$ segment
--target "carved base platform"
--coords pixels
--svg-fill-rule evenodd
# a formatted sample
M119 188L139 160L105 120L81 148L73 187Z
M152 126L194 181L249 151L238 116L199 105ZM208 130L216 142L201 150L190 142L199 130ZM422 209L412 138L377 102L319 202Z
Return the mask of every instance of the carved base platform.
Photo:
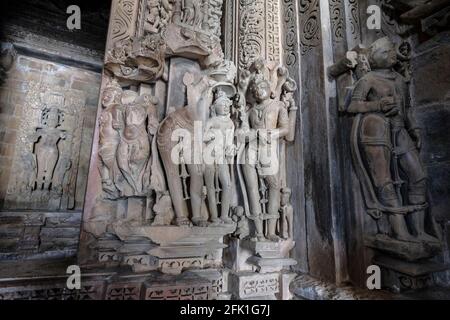
M0 212L0 260L15 260L38 259L64 258L75 257L78 246L79 238L79 230L81 222L81 212L60 212L38 211L8 211Z
M223 282L224 277L221 270L211 269L192 272L186 272L181 275L162 275L158 272L151 272L140 274L136 274L125 268L100 270L81 270L81 290L69 290L66 283L67 279L66 268L75 261L70 261L66 263L62 262L58 263L58 268L47 268L43 270L30 269L21 276L12 278L8 275L4 276L0 275L0 300L211 300L227 298L226 287ZM52 266L56 263L48 262L42 266Z
M253 252L253 255L247 259L247 263L253 266L254 271L261 273L279 272L298 263L294 260L289 258L289 253L295 245L295 242L291 240L281 240L277 242L265 241L254 241L248 240L242 242L242 246Z
M235 231L235 225L225 225L214 227L207 227L203 228L197 227L157 226L135 226L131 223L121 222L112 226L113 231L121 239L101 239L97 244L100 262L131 266L134 272L159 271L165 274L179 275L186 270L220 266L222 258L222 250L227 247L223 242L223 237Z
M410 290L415 290L428 288L435 285L434 274L440 272L450 269L450 265L441 264L429 261L417 262L408 262L394 258L385 256L377 256L373 259L373 263L381 268L381 277L382 287L395 292L400 292Z
M421 241L413 242L401 241L381 234L374 236L367 236L365 239L365 245L368 247L398 258L404 260L413 261L430 258L435 256L441 252L441 244L438 242L429 242Z
M250 272L243 272L241 273L231 273L229 278L230 286L230 290L233 299L244 300L276 300L276 296L280 290L280 277L279 273L268 273L262 274Z
M256 272L262 273L279 272L288 267L296 265L297 261L293 259L285 258L264 258L253 256L246 261L256 267Z

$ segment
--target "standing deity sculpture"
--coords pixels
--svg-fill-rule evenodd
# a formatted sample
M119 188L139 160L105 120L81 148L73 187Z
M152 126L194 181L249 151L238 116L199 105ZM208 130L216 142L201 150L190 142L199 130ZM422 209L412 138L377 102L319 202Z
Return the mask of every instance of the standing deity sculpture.
M175 216L175 224L180 225L188 225L192 222L195 226L207 227L210 219L215 223L219 222L218 204L221 205L221 217L223 221L230 222L229 213L232 197L230 160L234 157L233 152L233 138L234 126L229 114L232 101L228 98L234 95L235 91L233 84L236 70L228 63L223 63L223 68L219 67L207 75L203 74L186 73L183 78L183 83L186 87L187 105L172 112L161 122L157 135L158 148L167 178L167 183L172 199ZM211 162L205 166L203 150L204 145L209 146L217 151ZM224 145L221 140L212 142L210 138L204 141L204 136L212 137L216 134L228 136ZM214 96L213 91L219 92L213 104ZM204 205L207 197L209 206ZM217 161L217 157L224 160Z
M122 102L124 106L123 116L124 120L120 131L120 140L117 151L117 160L118 166L125 179L132 189L133 195L145 195L150 182L148 171L150 165L151 143L157 127L155 101L149 101L147 96L140 96L134 91L128 90L123 93Z
M99 154L101 161L100 171L102 180L102 185L107 197L113 199L121 197L140 196L147 196L150 191L151 178L150 180L152 159L151 155L153 138L157 131L158 123L155 98L148 95L139 96L136 92L129 90L122 91L121 87L113 80L106 88L103 93L102 102L104 109L100 117L99 148Z
M43 110L42 118L41 122L42 126L37 128L35 133L29 139L34 143L34 147L36 158L37 169L36 170L36 181L35 190L44 190L49 191L51 187L54 173L58 160L60 157L60 151L58 146L60 141L66 139L67 133L63 130L59 128L63 119L63 113L58 109L58 105L50 105ZM59 102L64 97L56 97Z
M117 82L112 82L107 86L103 92L102 101L102 105L104 109L99 120L99 130L100 134L99 141L99 154L101 161L101 166L100 171L103 189L110 197L117 198L120 192L118 188L119 184L120 174L116 159L117 148L120 142L119 127L123 120L122 117L122 108L121 104L122 94L122 89Z
M216 98L211 107L211 118L206 122L204 135L203 139L206 144L205 153L205 181L207 189L208 204L212 222L216 223L220 221L218 217L218 203L221 207L220 218L222 222L231 223L232 221L229 216L232 197L231 166L235 154L234 137L234 124L230 117L232 102L223 91L218 91Z
M404 78L393 69L397 62L397 52L394 44L386 37L373 42L368 51L368 59L371 70L361 77L356 84L352 96L351 102L346 108L346 112L358 115L355 119L352 140L353 153L355 166L362 186L369 214L376 219L380 219L383 213L387 215L391 229L391 237L400 241L438 243L437 234L433 218L427 212L427 176L419 155L422 143L421 132L415 121L413 113L410 107L410 99L407 85ZM429 232L425 227L430 226Z
M244 96L249 107L248 114L244 119L248 118L248 123L241 125L249 129L242 131L238 140L246 143L245 151L238 158L239 163L243 163L242 167L244 184L240 184L245 188L244 195L248 204L247 209L247 217L254 222L256 233L254 240L263 241L267 238L272 241L276 241L280 239L276 232L281 201L282 175L282 163L284 159L280 151L283 139L292 138L295 127L295 106L292 99L288 98L289 94L295 90L295 82L289 77L285 68L281 67L269 69L263 59L259 59L252 64L250 71L242 74L240 87L241 95L240 100ZM245 76L250 77L249 81Z

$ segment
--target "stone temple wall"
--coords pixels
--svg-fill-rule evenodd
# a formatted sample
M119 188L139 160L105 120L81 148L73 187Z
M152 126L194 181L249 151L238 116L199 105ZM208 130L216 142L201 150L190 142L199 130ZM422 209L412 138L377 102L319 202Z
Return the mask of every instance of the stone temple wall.
M381 267L383 289L390 289L389 300L401 291L412 292L437 284L448 287L450 283L450 144L448 128L450 105L450 42L448 11L441 1L416 0L413 5L404 0L112 0L109 23L102 8L86 7L87 28L67 34L64 16L57 16L58 7L36 5L36 12L24 15L29 1L23 1L8 13L2 39L13 44L17 53L0 88L0 259L8 267L24 259L40 259L33 268L23 268L30 281L25 285L10 272L1 273L0 299L291 299L293 294L305 299L376 297L365 291L369 265ZM185 148L185 143L207 147L216 137L203 140L204 128L222 130L224 125L234 130L224 163L190 163L205 150ZM278 147L278 173L268 175L264 164L241 164L253 140ZM81 291L68 291L61 277L69 264L79 264L86 275ZM380 8L380 27L373 30L367 27L369 5ZM32 32L32 19L51 11L53 18ZM381 48L398 59L384 69L388 57L374 58ZM363 136L367 123L378 129L375 138ZM381 187L375 182L385 172L388 178ZM375 90L393 103L371 95ZM53 266L55 257L70 258ZM417 126L406 116L408 110L417 121ZM52 23L59 26L52 35ZM399 131L405 140L395 138ZM63 0L63 7L73 0Z
M417 44L412 62L412 71L413 75L412 86L412 97L418 121L424 132L424 143L422 155L429 177L430 193L432 200L432 211L438 222L443 228L446 241L446 250L444 250L444 258L446 262L450 262L450 177L450 137L448 127L450 119L450 92L449 85L450 63L448 58L450 54L450 32L444 32L423 44ZM449 278L450 274L447 274L447 282Z
M97 105L100 81L100 75L97 73L19 54L0 91L1 101L0 111L1 117L1 136L0 157L1 175L0 197L2 200L0 218L2 222L2 240L1 247L4 258L27 253L54 254L60 250L60 254L66 249L73 256L77 249L88 167L93 131L95 114ZM69 94L75 94L83 97L82 116L76 124L81 129L77 133L77 144L78 150L74 152L72 178L63 192L64 208L62 203L52 205L49 200L26 199L26 193L16 194L23 191L16 188L16 181L18 176L22 177L24 171L33 170L34 167L25 168L21 167L20 149L23 145L23 131L28 125L24 120L34 112L35 108L41 109L41 105L34 106L30 101L30 95L44 93L46 89ZM40 122L31 125L33 130ZM67 152L67 146L60 146ZM73 191L67 189L69 184ZM32 212L27 212L35 208Z
M6 2L1 3L2 18L0 32L2 57L0 98L0 261L13 260L75 257L77 253L82 212L84 202L92 141L101 80L101 62L106 38L109 4L89 5L80 1L73 3L60 2L56 4L24 0L16 3ZM66 9L69 4L77 4L83 7L83 29L72 33L66 26Z

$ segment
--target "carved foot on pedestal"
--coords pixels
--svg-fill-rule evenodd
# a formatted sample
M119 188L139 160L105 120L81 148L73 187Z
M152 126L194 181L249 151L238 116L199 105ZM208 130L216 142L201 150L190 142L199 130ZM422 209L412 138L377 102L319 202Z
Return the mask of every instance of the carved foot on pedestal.
M217 218L213 218L215 219L211 219L211 221L210 226L220 226L222 223L221 219Z
M175 224L178 226L190 226L191 224L191 223L188 218L182 217L184 218L177 218Z
M255 236L250 238L251 241L256 242L266 242L267 240L264 235L257 235Z
M420 242L420 239L413 236L414 235L406 234L398 234L396 235L391 235L391 238L395 239L399 241L412 242Z
M234 224L234 222L231 218L227 217L222 217L221 219L225 225L226 224L230 225Z
M279 236L275 235L268 235L268 238L267 239L272 242L278 242L282 239Z
M435 243L439 244L440 242L440 240L439 239L428 234L423 232L418 234L417 239L420 241L428 242L429 243Z
M201 227L207 227L208 225L208 221L204 219L200 218L192 218L192 222L194 226Z

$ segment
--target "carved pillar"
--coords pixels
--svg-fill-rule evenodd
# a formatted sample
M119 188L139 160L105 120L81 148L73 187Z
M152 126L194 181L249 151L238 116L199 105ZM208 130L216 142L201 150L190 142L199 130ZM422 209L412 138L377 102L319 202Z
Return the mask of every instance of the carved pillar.
M238 25L235 50L237 51L237 65L239 70L247 68L258 58L264 58L266 61L278 63L282 61L281 52L281 47L280 0L240 0L236 2L236 20Z
M292 195L292 204L297 210L294 216L294 235L296 246L292 254L294 258L298 261L298 265L293 268L304 272L308 272L307 241L307 234L305 209L305 203L304 148L302 140L303 134L303 120L301 116L304 105L302 102L302 86L300 50L299 11L298 1L294 0L282 0L280 9L282 32L281 31L282 45L282 60L286 66L290 75L296 82L299 88L294 94L294 98L297 103L299 109L297 113L297 123L295 131L296 138L296 142L287 149L286 159L288 164L286 182L294 191Z

